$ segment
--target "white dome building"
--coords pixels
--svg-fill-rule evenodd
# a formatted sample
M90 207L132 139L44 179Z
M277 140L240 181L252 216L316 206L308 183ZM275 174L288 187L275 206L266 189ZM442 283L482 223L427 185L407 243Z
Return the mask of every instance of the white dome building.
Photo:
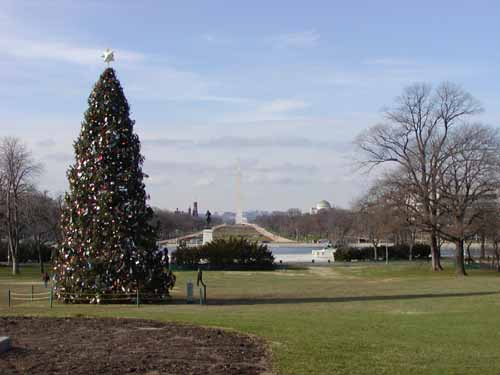
M311 214L316 214L321 211L324 210L329 210L333 207L331 205L328 201L324 200L322 200L318 202L315 207L311 208Z

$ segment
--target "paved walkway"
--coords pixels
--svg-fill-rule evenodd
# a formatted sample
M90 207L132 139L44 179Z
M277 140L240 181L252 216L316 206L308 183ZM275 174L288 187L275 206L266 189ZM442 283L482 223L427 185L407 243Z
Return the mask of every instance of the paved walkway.
M239 224L251 227L260 234L268 238L271 242L276 243L294 243L296 242L272 233L258 225L253 223ZM198 232L183 236L166 240L159 241L159 245L176 244L180 241L186 241L190 239L203 236L203 230ZM210 228L214 231L220 228L230 226L226 224L222 224Z
M258 233L271 239L272 242L283 243L291 243L295 242L295 241L288 239L272 233L267 230L264 228L256 224L252 223L248 223L244 225L247 225L253 227Z

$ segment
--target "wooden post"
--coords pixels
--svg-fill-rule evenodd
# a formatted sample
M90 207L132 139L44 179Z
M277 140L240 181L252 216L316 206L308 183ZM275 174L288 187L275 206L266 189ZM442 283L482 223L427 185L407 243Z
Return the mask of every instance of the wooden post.
M11 291L9 288L8 293L8 306L10 309L11 305Z
M53 289L51 286L49 298L50 303L50 307L52 310L53 304Z
M34 286L32 283L31 288L31 301L29 302L33 302L34 294Z
M202 285L202 287L200 287L200 305L202 305L206 304L206 285Z
M138 309L140 306L140 302L139 289L137 289L136 294L136 303Z
M388 247L386 243L385 247L386 251L386 264L390 263L389 262L389 256Z

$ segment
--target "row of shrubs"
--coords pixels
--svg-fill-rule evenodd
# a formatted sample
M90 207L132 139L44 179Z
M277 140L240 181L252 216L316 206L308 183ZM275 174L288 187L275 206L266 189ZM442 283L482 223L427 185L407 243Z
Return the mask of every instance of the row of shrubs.
M218 239L204 245L195 247L188 247L182 243L172 254L172 263L179 268L191 269L197 267L202 264L211 269L270 269L274 268L274 257L268 247L264 245L249 241L243 238L232 238L228 239Z
M373 247L365 247L361 248L349 247L345 247L336 249L335 257L336 261L367 260L374 260L374 251ZM410 257L410 247L407 245L388 246L389 260L408 260ZM412 253L412 259L427 259L430 254L430 246L425 244L417 244L413 246ZM385 259L386 253L385 246L379 246L377 250L377 255L379 259Z

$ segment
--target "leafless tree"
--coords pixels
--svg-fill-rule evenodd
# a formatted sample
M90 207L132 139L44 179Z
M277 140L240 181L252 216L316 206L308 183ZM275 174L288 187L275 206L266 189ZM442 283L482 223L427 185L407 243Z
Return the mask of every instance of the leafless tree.
M195 217L186 213L177 213L157 208L154 208L154 213L155 215L152 221L152 225L158 225L160 238L163 239L171 238L199 231L205 228L206 222L203 217ZM212 224L216 225L223 223L219 218L212 218Z
M4 241L7 236L7 221L6 210L3 208L6 207L6 193L5 189L6 187L4 174L2 173L0 168L0 241ZM8 265L10 265L10 254L7 249L7 257Z
M348 239L353 233L354 228L355 224L356 216L351 210L343 209L336 208L333 213L333 224L332 222L333 229L332 242L337 246L344 246L348 244Z
M44 267L42 253L41 249L43 245L49 241L56 242L58 238L59 230L59 221L61 212L58 202L50 197L47 192L42 192L34 190L27 193L24 200L23 211L23 216L27 226L27 232L33 239L38 255L40 267L40 272L44 273Z
M498 272L500 272L500 247L499 249L500 241L500 202L497 200L495 200L490 202L489 210L486 213L481 219L482 223L481 227L482 233L485 239L485 242L491 243L492 247L493 258L491 264L492 267L495 267Z
M357 209L358 217L357 223L358 227L357 231L367 237L371 243L374 251L374 260L378 260L378 247L382 241L388 241L392 236L394 232L393 208L386 198L386 186L382 183L376 183L369 191L356 205Z
M500 228L500 205L497 199L493 200L490 200L486 210L483 213L478 219L476 225L476 232L480 242L480 260L483 261L486 259L487 245L494 243L494 239L498 236L500 240L499 232Z
M477 224L481 222L481 218L496 207L497 194L500 188L500 138L498 130L484 125L462 125L453 130L444 147L444 155L442 164L438 174L437 193L440 198L437 203L438 209L445 214L448 219L439 223L435 228L446 240L455 242L457 271L458 275L465 275L464 258L464 241L476 235L477 231Z
M394 164L403 170L409 181L411 190L415 200L415 214L419 216L419 222L429 231L432 259L432 270L442 270L439 258L437 225L439 220L439 198L437 185L440 172L443 166L445 149L450 131L459 123L482 110L478 102L469 94L456 85L449 83L442 83L434 92L429 85L421 84L416 84L405 89L402 95L396 99L394 108L385 111L385 123L372 127L358 137L357 144L363 155L362 164L370 168L384 164Z
M317 214L301 213L296 210L284 212L275 212L257 216L255 220L256 223L272 232L288 238L293 238L299 241L307 241L321 239L327 239L332 243L338 246L346 245L353 236L354 228L354 224L356 220L356 215L352 210L335 207L328 210L320 210Z
M2 184L1 190L4 197L4 207L8 246L8 251L12 260L13 274L17 274L19 270L18 257L21 219L20 215L23 199L26 193L30 191L32 180L39 172L42 167L34 161L30 152L24 144L17 138L6 137L0 140L0 180Z
M418 209L413 193L411 181L407 177L404 170L400 168L385 176L378 183L383 190L383 194L382 198L385 206L390 207L392 224L402 243L408 244L409 250L409 260L413 261L413 249L415 245L417 235L421 226L419 220L419 216L415 213Z

